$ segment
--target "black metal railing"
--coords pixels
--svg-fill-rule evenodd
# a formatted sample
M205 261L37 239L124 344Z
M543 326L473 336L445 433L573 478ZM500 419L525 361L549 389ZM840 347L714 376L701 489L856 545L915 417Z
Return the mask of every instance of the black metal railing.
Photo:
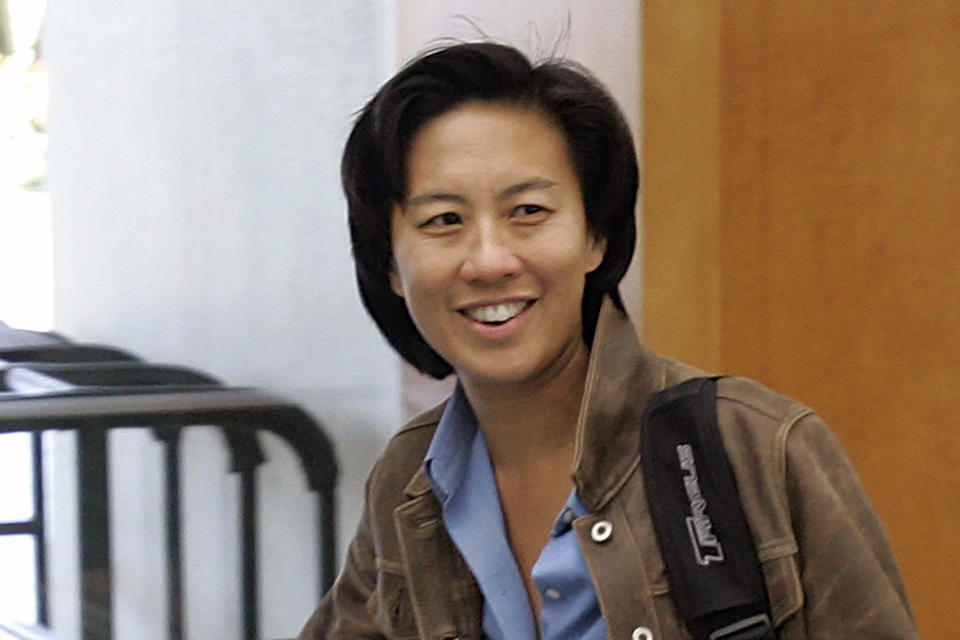
M231 471L239 474L241 487L240 532L243 632L245 640L259 639L259 593L257 559L257 467L265 460L257 435L264 430L282 438L295 452L310 489L317 493L321 594L331 586L336 573L336 501L337 468L332 446L319 424L297 405L259 389L225 387L208 375L187 368L146 364L127 352L99 345L60 343L0 349L0 433L30 432L33 455L34 513L30 520L0 525L0 534L28 534L36 539L38 621L47 625L49 618L41 433L48 430L71 430L77 434L77 482L79 506L81 637L85 640L110 640L112 632L112 596L108 458L108 433L118 429L149 429L163 445L168 599L168 635L171 640L182 640L184 632L183 574L181 532L180 442L183 429L194 426L214 426L220 428L231 459Z

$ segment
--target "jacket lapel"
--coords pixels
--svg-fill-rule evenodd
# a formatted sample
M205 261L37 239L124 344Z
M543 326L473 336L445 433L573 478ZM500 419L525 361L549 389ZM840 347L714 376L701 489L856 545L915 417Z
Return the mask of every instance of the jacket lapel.
M468 567L447 533L443 523L441 506L432 493L425 471L421 468L406 487L406 494L411 499L394 509L394 519L417 625L424 637L430 639L450 638L454 637L479 640L482 636L482 595Z

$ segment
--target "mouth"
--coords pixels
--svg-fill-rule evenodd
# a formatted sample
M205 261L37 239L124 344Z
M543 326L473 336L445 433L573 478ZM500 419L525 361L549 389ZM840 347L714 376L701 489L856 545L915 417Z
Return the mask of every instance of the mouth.
M466 308L459 312L471 319L486 325L495 326L504 324L519 315L535 302L531 300L509 302Z

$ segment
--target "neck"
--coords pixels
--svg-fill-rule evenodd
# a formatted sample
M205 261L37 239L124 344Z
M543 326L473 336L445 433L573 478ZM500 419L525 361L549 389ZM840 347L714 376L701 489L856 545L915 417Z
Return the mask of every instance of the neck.
M580 343L570 354L566 354L540 375L523 382L497 382L461 379L464 390L485 435L493 464L498 472L525 468L562 457L572 466L577 425L590 354L585 344Z

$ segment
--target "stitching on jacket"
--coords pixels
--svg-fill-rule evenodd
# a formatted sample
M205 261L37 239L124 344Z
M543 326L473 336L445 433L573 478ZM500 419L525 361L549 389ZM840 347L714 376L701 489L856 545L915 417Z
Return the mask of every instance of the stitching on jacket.
M793 529L793 521L787 493L787 465L786 454L787 442L794 426L805 418L816 415L812 410L801 405L795 415L789 416L779 425L776 441L775 461L777 471L776 478L779 484L777 498L791 528Z
M406 576L402 563L394 561L377 556L375 559L375 568L380 571L402 577Z
M584 444L585 430L584 426L587 418L588 410L586 399L591 397L593 388L599 376L599 366L594 366L594 360L599 357L599 349L591 349L588 361L587 378L584 384L582 399L578 413L574 457L574 466L575 468L581 459ZM606 330L605 323L598 322L595 332L593 344L599 344Z

